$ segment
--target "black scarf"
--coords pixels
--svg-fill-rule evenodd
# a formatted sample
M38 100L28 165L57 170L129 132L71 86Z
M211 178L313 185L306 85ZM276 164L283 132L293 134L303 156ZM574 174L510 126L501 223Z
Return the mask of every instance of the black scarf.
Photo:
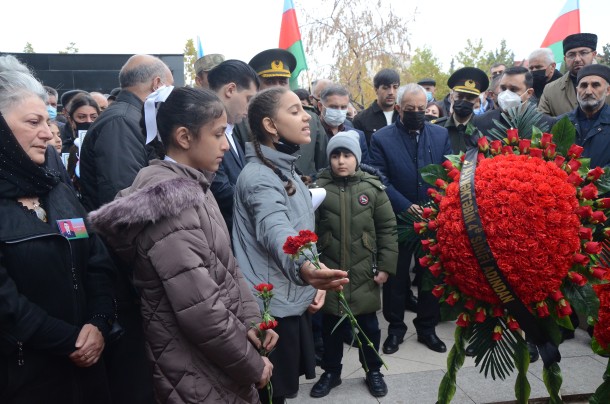
M51 189L59 183L59 175L54 171L35 164L19 144L1 113L0 114L0 198L14 199L24 197L42 196L47 194Z

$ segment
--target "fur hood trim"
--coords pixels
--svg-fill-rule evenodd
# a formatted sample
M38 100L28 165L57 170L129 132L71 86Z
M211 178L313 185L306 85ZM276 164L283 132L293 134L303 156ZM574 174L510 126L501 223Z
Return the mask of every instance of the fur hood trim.
M90 213L89 219L95 230L103 234L111 234L124 227L155 222L163 218L176 216L186 209L205 204L205 194L201 184L196 180L187 178L174 178L138 190L126 196L115 200Z

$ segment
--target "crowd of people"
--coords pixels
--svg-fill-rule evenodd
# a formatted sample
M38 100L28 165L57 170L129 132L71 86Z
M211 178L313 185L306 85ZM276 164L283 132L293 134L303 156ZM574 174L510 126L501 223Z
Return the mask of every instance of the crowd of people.
M107 95L75 89L62 94L38 81L27 67L9 54L0 59L0 403L127 403L282 402L298 393L300 375L313 380L316 365L325 371L310 390L311 397L324 397L340 384L344 344L354 340L347 322L333 330L345 312L333 291L342 290L359 324L373 345L360 351L368 391L376 398L387 394L378 351L390 356L398 351L406 333L405 310L414 311L417 341L439 354L448 349L434 331L440 319L438 300L421 283L422 272L411 245L398 244L397 217L403 213L421 214L430 186L422 179L419 169L476 146L478 139L500 125L511 126L506 113L528 113L544 131L565 115L576 127L578 141L593 166L610 166L610 67L595 63L597 36L581 32L563 40L565 75L558 72L550 49L533 50L526 66L493 65L489 74L469 65L455 71L448 80L449 95L435 100L436 82L430 78L404 84L396 70L383 68L373 78L376 100L360 112L353 106L349 91L339 83L319 78L310 89L289 90L289 79L297 61L287 50L262 50L247 63L211 53L195 61L196 86L174 88L172 72L160 59L149 55L132 55L119 72L119 87ZM304 230L316 231L320 264L303 255L295 259L283 251L284 241ZM274 295L269 309L278 326L260 333L262 303L255 298L254 285L272 283ZM314 209L311 188L325 189L325 199ZM389 326L383 344L378 318L380 309ZM528 342L532 362L539 356L535 345Z

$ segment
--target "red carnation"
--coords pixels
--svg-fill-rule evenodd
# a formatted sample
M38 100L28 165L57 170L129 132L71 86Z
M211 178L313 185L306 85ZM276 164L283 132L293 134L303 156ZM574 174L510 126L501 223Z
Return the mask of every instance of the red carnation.
M538 317L543 318L550 316L550 314L547 303L543 301L542 302L538 302L536 305L536 310Z
M500 317L504 316L504 309L502 306L494 305L492 311L492 316L495 317Z
M478 323L482 323L485 321L486 317L486 312L484 308L480 307L476 310L474 317L474 321Z
M495 155L499 154L501 150L502 146L502 142L499 140L495 140L490 143L490 145L491 153Z
M553 134L549 133L543 133L541 138L540 143L541 147L546 148L552 142Z
M291 236L289 236L283 246L283 252L289 255L295 256L299 254L299 251L302 246L302 243L300 238L296 236L295 237Z
M591 277L592 276L598 279L603 279L607 272L607 268L597 267L590 268Z
M439 299L443 296L445 289L446 288L442 285L435 285L431 292L437 299Z
M596 208L597 207L601 209L610 209L610 198L602 198L595 201Z
M454 169L453 163L449 160L445 160L441 165L449 172L450 171L453 169Z
M502 154L508 155L509 154L514 154L514 151L512 146L503 146L501 150Z
M593 232L591 228L587 227L580 227L579 232L579 238L582 240L592 240L593 234Z
M429 239L423 239L422 241L421 239L422 249L425 253L426 252L430 250L430 246L432 245L433 239L432 241Z
M569 149L567 154L569 155L567 156L573 159L576 159L580 157L584 149L582 146L579 146L575 144L573 144Z
M459 293L454 291L455 292L450 293L447 297L445 301L448 305L453 306L456 304L459 299L460 296Z
M557 312L559 317L563 317L568 316L573 312L569 303L566 299L562 299L558 302L557 307Z
M572 159L567 163L566 167L566 171L569 173L574 173L578 171L582 164L579 160L573 159Z
M556 290L556 291L549 295L554 301L558 301L564 297L561 291L560 290Z
M598 190L596 186L592 183L590 183L582 188L581 191L581 195L583 199L592 200L597 198L598 196Z
M460 177L460 172L459 170L454 168L454 169L449 172L448 174L449 178L453 181L458 181Z
M574 271L570 271L569 273L568 271L568 277L572 282L578 286L584 286L587 282L586 278L579 273Z
M474 299L468 298L470 299L467 299L464 305L465 308L469 310L473 310L475 308L476 302Z
M299 237L301 237L304 243L304 244L311 243L316 243L318 240L318 236L313 232L309 230L301 230L299 233Z
M440 254L440 246L437 244L431 244L429 247L430 254L436 256Z
M607 217L605 215L602 211L593 211L590 218L590 222L593 224L597 224L604 223L607 221Z
M554 143L550 143L544 150L544 156L548 159L553 159L556 155L556 146Z
M428 223L428 230L432 231L436 231L437 229L437 222L434 220L430 220Z
M543 153L542 149L533 147L531 147L530 150L529 154L531 157L542 158L543 154Z
M509 315L507 321L507 325L510 331L516 331L520 328L518 323L513 317Z
M432 257L428 255L425 256L418 259L419 263L422 267L428 267L433 261Z
M573 257L573 262L576 264L582 265L584 266L588 264L589 262L589 257L585 255L579 253L575 253Z
M456 323L457 326L460 327L468 327L470 323L470 315L467 313L460 313L458 316Z
M510 145L516 144L519 142L518 131L517 129L513 128L507 130L507 143Z
M526 154L530 151L530 147L532 147L532 141L529 139L523 139L519 140L519 152L522 154Z
M586 179L590 181L596 181L604 174L604 170L600 167L595 167L594 169L589 171L587 175Z
M554 161L556 165L561 169L566 159L563 156L557 155Z
M272 284L264 283L260 283L262 284L255 285L254 288L256 290L259 292L268 292L273 290L273 286Z
M502 338L502 327L500 326L495 326L494 329L492 336L492 340L495 341L500 341Z
M445 180L438 178L435 182L435 186L439 188L444 190L447 188L448 184Z
M414 222L414 230L417 234L421 234L425 233L428 229L428 222Z
M479 138L478 141L478 148L480 152L484 153L488 151L490 147L490 146L489 142L487 138L483 136L484 137Z
M429 269L432 274L434 277L438 277L441 275L442 271L442 267L440 262L437 262L429 266Z
M422 213L422 217L425 219L431 218L432 216L436 215L437 211L436 209L429 207L424 207Z
M593 212L591 206L579 206L575 211L576 214L582 219L586 219L591 217Z
M575 172L573 172L568 176L567 181L567 182L575 186L580 186L584 180Z
M585 243L585 251L589 254L598 254L602 251L602 247L601 243L597 242L590 241Z

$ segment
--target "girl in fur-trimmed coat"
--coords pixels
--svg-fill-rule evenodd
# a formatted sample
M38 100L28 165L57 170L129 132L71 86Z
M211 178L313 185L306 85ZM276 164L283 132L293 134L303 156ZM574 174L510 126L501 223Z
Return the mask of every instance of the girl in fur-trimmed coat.
M258 403L257 387L263 387L271 376L272 364L257 352L260 345L257 332L251 326L260 322L259 308L232 255L229 234L217 204L209 189L213 176L229 146L225 135L226 117L223 106L214 94L206 90L180 88L174 90L159 108L157 117L158 129L168 153L164 161L156 160L140 171L131 187L120 192L117 199L91 214L91 220L117 254L134 266L134 285L141 291L142 313L148 353L154 365L154 381L157 400L164 403L201 403L205 402ZM271 350L277 340L277 334L268 331L264 348Z

